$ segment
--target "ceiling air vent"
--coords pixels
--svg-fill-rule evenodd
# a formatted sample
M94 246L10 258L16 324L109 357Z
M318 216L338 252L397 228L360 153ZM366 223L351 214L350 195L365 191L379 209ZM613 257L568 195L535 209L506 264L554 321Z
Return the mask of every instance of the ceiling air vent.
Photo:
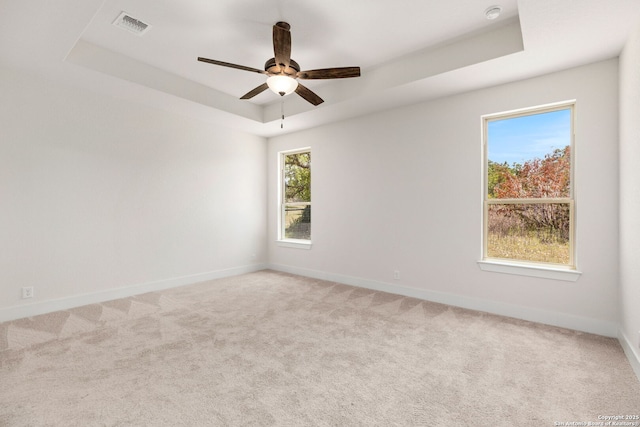
M150 25L130 16L126 12L122 12L118 17L113 23L113 25L126 29L140 36L146 33L152 26Z

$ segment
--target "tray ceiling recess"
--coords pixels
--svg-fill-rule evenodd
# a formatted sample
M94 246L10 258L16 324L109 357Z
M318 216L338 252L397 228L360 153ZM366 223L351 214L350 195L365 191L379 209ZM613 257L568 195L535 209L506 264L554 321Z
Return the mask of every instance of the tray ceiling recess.
M616 0L616 7L602 10L600 0L563 1L551 0L501 0L497 3L472 0L455 0L439 3L436 14L430 2L410 0L401 9L391 2L370 2L365 8L339 0L312 2L237 0L162 2L155 0L89 0L71 5L35 0L28 2L6 2L0 8L0 51L4 66L13 66L98 92L266 136L276 135L464 92L524 79L619 56L625 41L640 18L640 0ZM288 22L294 31L292 58L306 70L358 64L362 75L356 79L304 80L304 86L325 101L316 107L300 96L278 97L266 90L246 100L239 100L250 88L264 87L265 79L261 66L273 50L273 24L279 22ZM222 66L215 67L196 61L198 57L219 59L229 63L256 67L261 73L245 73ZM285 131L279 129L282 98L288 114ZM59 29L25 34L19 30L26 27Z

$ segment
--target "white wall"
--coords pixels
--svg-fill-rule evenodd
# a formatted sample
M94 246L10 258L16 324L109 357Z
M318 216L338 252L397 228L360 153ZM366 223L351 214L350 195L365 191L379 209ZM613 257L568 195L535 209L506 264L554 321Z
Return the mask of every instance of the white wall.
M97 299L105 299L165 286L170 286L258 268L266 262L265 160L266 140L262 138L225 129L177 115L88 92L0 69L0 317L0 321ZM21 300L22 286L34 286L35 299Z
M640 379L640 227L640 78L640 24L629 38L620 58L620 254L620 316L622 340L627 346L626 351L632 350L638 363L635 368Z
M478 309L614 336L617 332L618 211L617 172L618 110L617 59L606 61L545 76L329 125L306 131L270 139L268 151L269 193L269 260L273 268L411 295ZM561 101L577 99L576 141L577 239L578 268L583 273L576 283L480 271L477 264L481 250L481 115ZM312 250L279 247L276 243L277 181L276 160L278 151L310 145L312 152ZM393 270L400 270L400 280L393 280Z
M428 298L434 300L610 335L616 334L618 318L617 282L618 278L618 67L615 59L563 72L341 122L269 140L267 149L264 139L176 115L0 69L0 320L34 314L39 310L83 303L93 298L102 299L259 268L267 262L275 268ZM577 235L578 265L583 274L576 283L480 271L476 263L480 255L481 150L480 141L480 115L570 99L577 99ZM276 246L276 152L311 145L313 154L313 249L303 250ZM632 338L640 328L637 282L639 278L636 209L640 203L636 186L623 184L621 231L632 238L622 239L622 279L623 331ZM638 70L640 36L636 33L626 48L620 73L622 81L622 181L637 182L638 138ZM22 286L35 286L36 298L20 300ZM401 280L393 280L393 270L400 270Z

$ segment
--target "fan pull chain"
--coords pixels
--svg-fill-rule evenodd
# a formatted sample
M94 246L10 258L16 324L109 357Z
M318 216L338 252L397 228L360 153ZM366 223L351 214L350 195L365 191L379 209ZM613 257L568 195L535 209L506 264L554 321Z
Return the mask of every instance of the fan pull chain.
M283 129L284 119L285 119L284 110L284 96L282 96L281 99L281 129Z

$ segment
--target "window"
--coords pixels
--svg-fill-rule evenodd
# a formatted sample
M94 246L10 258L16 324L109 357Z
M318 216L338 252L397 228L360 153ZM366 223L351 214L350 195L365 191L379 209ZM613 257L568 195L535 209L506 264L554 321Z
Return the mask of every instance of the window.
M280 153L281 157L281 190L280 213L280 228L279 235L280 240L298 240L310 242L311 238L311 153L309 149L292 151Z
M573 121L574 103L565 103L522 111L483 116L484 162L483 260L522 264L536 264L540 266L575 269L574 226L575 219L573 167Z

